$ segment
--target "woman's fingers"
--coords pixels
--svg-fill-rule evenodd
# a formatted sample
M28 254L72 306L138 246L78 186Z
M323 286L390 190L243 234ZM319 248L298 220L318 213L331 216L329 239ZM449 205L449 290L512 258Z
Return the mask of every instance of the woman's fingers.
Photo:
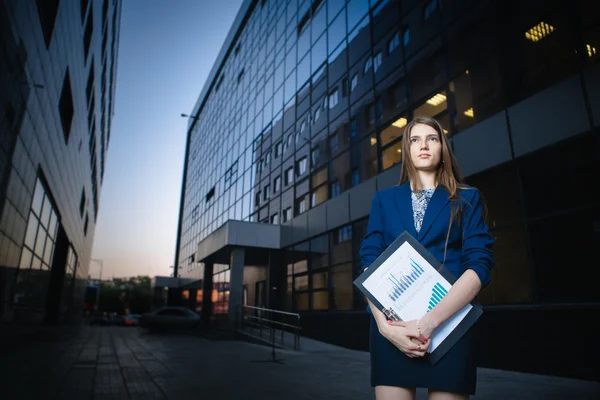
M406 327L406 323L403 321L396 321L388 320L388 324L392 326Z

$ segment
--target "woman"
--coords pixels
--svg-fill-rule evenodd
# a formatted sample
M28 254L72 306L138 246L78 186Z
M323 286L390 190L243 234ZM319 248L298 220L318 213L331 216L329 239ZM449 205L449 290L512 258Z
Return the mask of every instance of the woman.
M473 334L472 329L463 336L439 362L432 366L426 358L431 335L438 326L474 299L480 290L490 282L490 271L494 263L491 248L493 241L483 217L481 196L477 190L462 184L456 161L442 128L436 120L428 117L417 117L407 125L402 146L403 162L401 168L400 185L376 192L373 200L367 231L360 248L363 271L405 230L409 232L442 263L457 279L445 297L430 311L417 320L391 323L380 310L369 304L372 315L370 335L371 367L371 382L378 400L415 399L416 387L428 388L430 400L453 399L464 399L475 393L476 367L472 346Z

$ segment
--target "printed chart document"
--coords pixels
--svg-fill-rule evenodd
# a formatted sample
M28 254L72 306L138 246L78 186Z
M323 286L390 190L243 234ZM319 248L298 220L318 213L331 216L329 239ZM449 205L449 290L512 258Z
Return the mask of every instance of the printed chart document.
M373 262L369 268L354 281L358 289L391 320L404 321L419 319L436 306L449 291L455 279L453 275L442 267L440 262L415 239L408 232L404 232ZM476 321L482 313L481 307L476 303L472 302L456 313L433 332L427 358L432 363L436 363Z

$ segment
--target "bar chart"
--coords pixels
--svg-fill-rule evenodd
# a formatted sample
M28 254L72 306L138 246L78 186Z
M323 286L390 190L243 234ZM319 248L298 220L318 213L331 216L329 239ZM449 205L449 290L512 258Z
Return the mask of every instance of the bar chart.
M415 261L411 257L410 262L411 269L410 270L399 275L392 273L390 274L389 279L392 284L392 286L388 293L389 298L394 301L397 301L408 288L418 281L420 276L425 272L423 268Z
M447 291L438 281L433 287L431 297L429 302L428 311L432 310L441 300L448 292Z

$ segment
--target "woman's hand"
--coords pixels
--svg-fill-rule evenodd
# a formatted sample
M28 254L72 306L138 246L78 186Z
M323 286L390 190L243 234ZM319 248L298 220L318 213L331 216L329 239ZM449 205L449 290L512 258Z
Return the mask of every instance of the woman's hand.
M417 332L417 339L424 343L429 340L432 334L435 329L435 324L428 318L425 316L418 320L414 320L403 322L398 322L390 321L390 324L394 326L402 326L407 328L414 332Z
M419 335L418 334L416 328L414 329L407 327L404 322L394 322L388 321L385 315L367 299L370 308L377 324L379 332L389 341L401 351L409 357L411 358L424 356L430 344L430 340L422 342L417 339Z

